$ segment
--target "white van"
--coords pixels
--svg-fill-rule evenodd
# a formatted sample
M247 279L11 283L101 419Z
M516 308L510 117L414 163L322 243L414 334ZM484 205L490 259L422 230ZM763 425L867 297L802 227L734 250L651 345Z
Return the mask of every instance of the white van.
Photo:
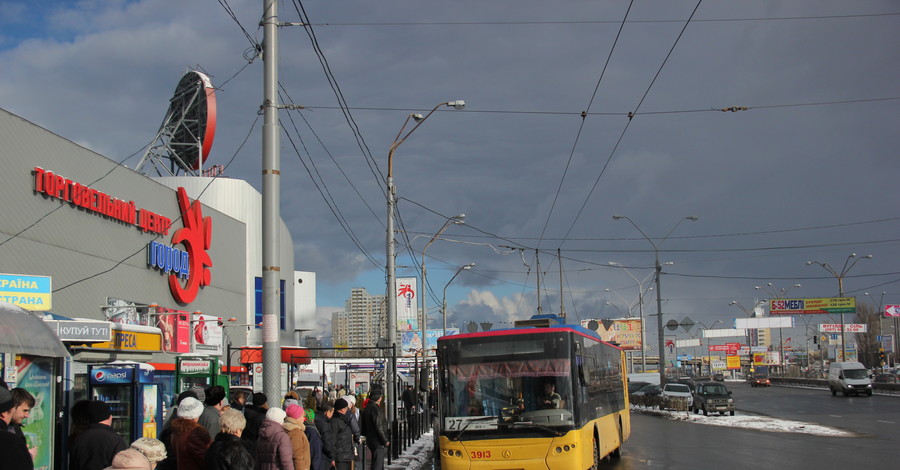
M868 376L866 368L859 362L835 362L830 364L829 370L828 381L829 388L834 397L839 390L845 396L852 394L858 395L864 393L868 396L872 395L873 386Z

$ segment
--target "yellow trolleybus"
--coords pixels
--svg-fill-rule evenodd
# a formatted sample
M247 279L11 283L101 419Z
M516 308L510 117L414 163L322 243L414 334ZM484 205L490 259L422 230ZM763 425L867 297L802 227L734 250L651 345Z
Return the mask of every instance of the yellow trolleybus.
M446 336L438 339L437 353L439 373L438 384L439 416L435 431L443 470L470 469L595 469L605 457L619 458L623 443L631 435L624 352L615 345L604 342L593 331L574 325L556 325L543 328L528 327Z

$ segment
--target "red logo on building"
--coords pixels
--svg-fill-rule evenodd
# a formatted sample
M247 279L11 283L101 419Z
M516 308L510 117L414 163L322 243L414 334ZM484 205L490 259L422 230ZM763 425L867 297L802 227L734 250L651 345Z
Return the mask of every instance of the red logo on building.
M169 286L175 300L183 304L191 303L196 297L200 287L209 285L211 281L211 273L209 269L213 264L207 251L211 245L212 221L210 217L203 218L201 206L198 201L191 202L184 188L179 186L177 193L178 200L182 216L183 227L175 231L172 240L173 244L182 243L189 256L189 276L184 286L176 274L170 274L169 279Z

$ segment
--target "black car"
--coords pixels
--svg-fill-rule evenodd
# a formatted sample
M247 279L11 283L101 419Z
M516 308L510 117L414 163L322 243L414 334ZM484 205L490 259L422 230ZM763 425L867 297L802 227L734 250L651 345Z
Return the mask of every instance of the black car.
M698 414L701 410L705 417L710 412L718 412L723 416L727 411L733 417L735 414L735 406L733 398L731 396L732 392L728 390L723 384L716 382L705 382L696 384L693 394L693 401L692 408L695 414Z
M660 395L662 390L660 386L656 384L647 384L642 387L631 394L638 396L656 396Z
M628 393L631 394L638 390L644 386L649 384L649 382L643 381L633 381L629 380L628 385Z

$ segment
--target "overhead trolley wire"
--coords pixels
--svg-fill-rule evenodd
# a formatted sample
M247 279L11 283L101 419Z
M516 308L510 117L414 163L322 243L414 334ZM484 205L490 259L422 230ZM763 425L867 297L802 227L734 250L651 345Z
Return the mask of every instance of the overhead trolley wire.
M702 0L698 0L696 5L669 50L667 54L634 110L634 112L629 114L628 119L622 131L594 183L592 187L574 218L569 228L563 238L565 240L574 228L596 188L604 174L617 150L628 130L631 122L649 93L687 28L702 2Z

